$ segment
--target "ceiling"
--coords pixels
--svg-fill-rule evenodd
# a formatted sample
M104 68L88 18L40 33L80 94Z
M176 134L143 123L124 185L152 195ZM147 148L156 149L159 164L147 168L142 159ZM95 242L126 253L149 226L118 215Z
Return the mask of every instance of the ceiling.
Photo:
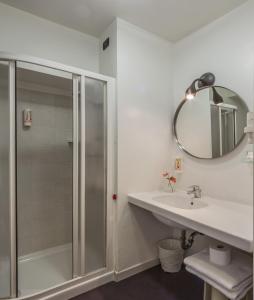
M73 29L98 37L117 16L144 29L156 34L171 41L177 41L207 24L220 17L247 1L248 0L0 0L1 2L23 10Z

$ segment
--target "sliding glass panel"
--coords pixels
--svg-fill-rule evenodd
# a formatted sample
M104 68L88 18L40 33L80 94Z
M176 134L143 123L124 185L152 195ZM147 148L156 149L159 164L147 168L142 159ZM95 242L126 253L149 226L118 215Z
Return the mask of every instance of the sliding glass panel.
M105 135L106 129L106 119L105 88L105 83L101 81L89 78L85 78L85 83L85 269L86 273L105 267L106 263L106 177L106 133Z
M5 298L10 297L11 293L10 291L11 269L11 260L10 256L11 250L11 243L10 238L11 234L10 229L10 205L9 182L9 156L10 134L10 116L9 109L10 111L9 102L9 63L0 62L0 119L1 123L0 128L0 194L0 298Z
M19 296L31 294L56 285L72 279L72 240L73 186L73 83L71 74L29 64L20 64L17 69L17 211L18 233L18 284Z

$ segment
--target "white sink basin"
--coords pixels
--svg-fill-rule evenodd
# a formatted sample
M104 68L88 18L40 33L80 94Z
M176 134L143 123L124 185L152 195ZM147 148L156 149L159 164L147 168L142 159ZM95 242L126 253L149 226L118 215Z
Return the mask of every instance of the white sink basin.
M208 204L203 201L202 198L192 198L186 194L175 194L173 193L168 195L162 196L153 197L153 201L154 200L159 203L164 204L175 207L175 208L186 209L200 209L208 206Z
M172 194L159 191L154 192L141 193L133 194L129 194L129 202L135 205L151 212L158 220L167 225L183 229L188 228L202 233L213 238L249 252L252 252L253 248L253 207L248 205L241 204L205 196L200 199L192 199L183 191L178 191Z
M191 198L187 193L183 193L179 192L181 193L174 193L162 196L156 196L151 198L158 203L181 209L187 210L200 209L208 206L209 205L202 200L198 198L199 199ZM168 218L162 216L162 215L155 213L153 213L154 217L165 225L180 229L187 229L186 227L176 222L175 222Z

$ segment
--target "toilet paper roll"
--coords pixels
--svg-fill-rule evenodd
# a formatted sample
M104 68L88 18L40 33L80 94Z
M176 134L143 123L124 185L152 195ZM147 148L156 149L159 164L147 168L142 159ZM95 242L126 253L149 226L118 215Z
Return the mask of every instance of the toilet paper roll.
M209 250L209 254L210 260L211 262L217 265L224 266L228 265L231 261L231 248L225 245L221 244L216 244L218 245L214 245L210 246Z

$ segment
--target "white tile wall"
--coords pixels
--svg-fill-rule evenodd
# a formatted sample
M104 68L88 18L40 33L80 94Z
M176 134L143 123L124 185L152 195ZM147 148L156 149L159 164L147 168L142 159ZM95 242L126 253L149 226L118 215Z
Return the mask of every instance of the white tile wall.
M47 248L71 242L72 236L72 147L67 143L72 137L72 97L52 95L50 94L20 89L18 90L17 115L17 125L18 174L17 181L18 185L17 190L18 194L17 198L18 204L18 254L22 255ZM31 128L24 128L22 122L22 110L29 107L32 111L33 122Z

